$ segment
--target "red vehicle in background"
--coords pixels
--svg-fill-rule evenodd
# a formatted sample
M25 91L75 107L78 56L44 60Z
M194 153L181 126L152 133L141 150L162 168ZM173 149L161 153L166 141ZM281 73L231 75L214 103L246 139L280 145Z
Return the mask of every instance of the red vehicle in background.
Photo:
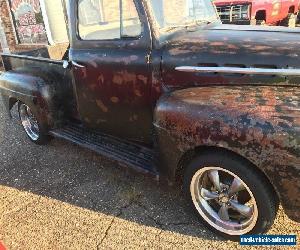
M223 23L238 24L257 24L278 25L282 25L291 27L295 27L297 22L297 17L299 12L300 0L215 0L214 2L220 17Z

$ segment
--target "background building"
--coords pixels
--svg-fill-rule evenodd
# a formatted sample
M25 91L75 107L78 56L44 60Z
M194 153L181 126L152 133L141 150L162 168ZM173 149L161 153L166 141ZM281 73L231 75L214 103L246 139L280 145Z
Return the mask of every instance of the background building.
M0 27L0 40L3 48L3 43L12 52L16 52L30 49L34 49L57 43L62 43L68 41L65 21L63 11L63 6L61 0L0 0L0 18L2 21L2 30Z
M6 37L2 23L1 18L0 20L0 51L9 52L9 48L7 42Z

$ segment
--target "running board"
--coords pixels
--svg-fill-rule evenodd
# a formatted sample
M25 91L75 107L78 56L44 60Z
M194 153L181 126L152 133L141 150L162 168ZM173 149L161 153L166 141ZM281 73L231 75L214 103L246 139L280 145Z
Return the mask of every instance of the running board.
M148 173L158 178L158 173L155 166L155 155L154 151L148 148L117 138L106 135L101 133L89 131L79 125L72 124L61 128L50 131L50 134L55 137L67 140L82 147L87 148L113 160L116 160L120 165L132 168L136 170L144 173Z

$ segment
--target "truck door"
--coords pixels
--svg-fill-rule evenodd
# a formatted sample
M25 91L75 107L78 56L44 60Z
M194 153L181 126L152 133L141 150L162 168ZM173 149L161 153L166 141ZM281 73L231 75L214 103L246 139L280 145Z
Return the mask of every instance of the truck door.
M150 54L151 50L151 37L147 19L141 1L129 0L79 0L77 5L69 16L69 22L71 26L71 42L70 59L72 65L78 104L78 109L82 120L87 127L97 129L105 133L145 143L150 143L152 127L151 82Z

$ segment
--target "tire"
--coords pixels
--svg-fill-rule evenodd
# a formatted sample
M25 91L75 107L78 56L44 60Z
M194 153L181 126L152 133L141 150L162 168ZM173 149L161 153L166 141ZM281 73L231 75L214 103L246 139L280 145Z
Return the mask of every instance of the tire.
M284 26L288 27L295 28L297 23L297 14L291 13L282 21L281 25L282 24Z
M251 163L228 152L208 152L194 158L188 165L185 171L183 183L183 188L190 205L199 217L201 222L212 231L225 239L237 241L240 239L240 235L251 234L263 234L273 225L278 209L278 200L269 182L264 175L257 171ZM219 186L218 184L216 176L219 176Z
M266 24L266 21L264 20L256 20L256 25L263 26L267 25Z
M251 19L250 21L250 25L257 25L257 20L255 19Z
M18 102L18 111L21 124L26 134L30 140L32 142L38 145L44 145L48 143L49 142L51 138L48 134L47 126L42 122L42 120L34 110L29 106L21 102Z
M295 14L289 14L288 19L288 21L287 26L293 28L295 28L297 23L297 15Z

